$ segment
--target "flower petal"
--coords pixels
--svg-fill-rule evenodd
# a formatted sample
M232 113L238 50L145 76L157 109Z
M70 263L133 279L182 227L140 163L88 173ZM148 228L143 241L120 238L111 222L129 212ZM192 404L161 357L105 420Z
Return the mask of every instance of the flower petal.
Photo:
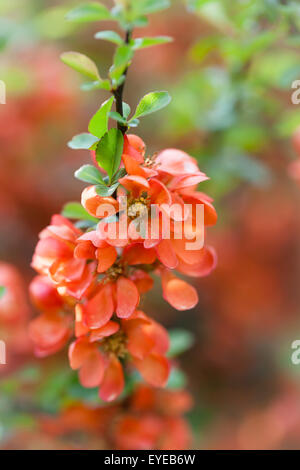
M199 258L196 264L189 264L184 261L180 259L178 265L177 270L182 273L192 277L202 277L206 276L212 272L215 268L217 263L217 255L213 247L204 247L201 251L202 255L200 260Z
M116 357L112 356L108 365L105 371L101 386L99 391L99 395L101 399L107 402L110 402L116 399L122 392L124 388L124 376L122 366L120 362Z
M128 350L132 356L139 359L143 359L145 356L151 352L155 345L155 342L147 332L146 328L145 328L147 324L145 320L138 318L132 320L124 321L122 323L123 328L128 338L128 342L127 346Z
M132 134L129 134L124 136L124 141L123 154L126 154L130 156L140 163L143 163L144 159L145 151L145 144L140 137L136 136Z
M44 276L36 276L31 282L29 288L30 296L32 301L38 309L43 310L54 310L60 308L63 304L63 300L59 295L55 287L48 277Z
M74 251L74 257L76 258L89 260L87 259L95 259L95 246L90 242L92 241L85 240L87 241L83 240L79 242Z
M148 181L144 178L140 176L133 175L129 175L119 179L120 184L126 188L132 195L134 197L138 197L141 191L146 191L149 189L149 185Z
M107 324L102 327L98 329L92 330L90 336L89 340L90 342L94 342L100 340L104 338L112 335L116 333L120 328L119 324L115 322L111 321L110 320Z
M87 359L90 354L94 349L94 347L90 344L89 343L86 337L83 337L78 339L72 343L70 344L68 352L69 361L71 369L75 370L80 368Z
M173 269L177 267L178 261L176 254L173 248L172 243L168 240L162 240L156 247L156 252L159 259L163 265L170 269Z
M196 289L183 280L178 278L170 273L166 271L162 274L163 297L166 301L176 309L181 311L188 310L193 308L197 305L198 301L198 295Z
M144 271L136 269L134 272L130 277L130 278L135 284L140 294L145 293L152 289L154 282L152 278L149 274Z
M100 385L103 378L106 364L104 358L100 352L95 348L89 355L85 362L83 364L79 372L79 380L82 386L88 388L92 388L96 387Z
M158 166L158 170L169 174L173 176L179 176L193 174L199 172L199 169L196 160L186 153L180 150L171 148L162 151L157 155L156 159L156 163Z
M112 292L112 288L111 284L105 284L100 290L87 304L83 306L84 312L84 320L87 326L92 329L96 329L101 327L109 321L113 314L114 310L114 306Z
M37 348L40 358L56 352L62 348L66 343L71 333L70 326L70 321L68 317L64 317L57 313L44 313L32 321L29 326L29 337Z
M150 188L148 192L148 196L149 195L151 199L151 203L159 205L164 204L168 205L172 204L172 200L171 195L166 186L160 181L154 178L149 181Z
M98 248L96 254L98 261L98 266L97 270L99 273L103 273L113 265L117 258L117 253L116 249L112 246L107 244L106 246L102 248Z
M164 357L156 354L152 354L142 359L134 359L133 362L145 381L149 384L155 387L161 387L165 386L167 382L169 377L170 367L168 360Z
M83 206L89 214L95 217L101 218L114 215L118 209L118 202L114 198L110 197L102 197L97 194L94 186L89 186L83 190L81 198L81 202Z
M134 243L124 249L123 256L124 260L130 265L147 264L153 264L156 259L156 254L155 249L152 248L148 249L144 248L143 243Z
M116 295L117 297L117 304L116 313L119 318L128 318L133 313L137 306L139 302L139 294L138 290L133 281L129 279L122 276L117 281Z
M169 349L170 345L169 336L167 330L161 325L152 319L148 324L144 326L144 329L147 333L152 339L154 343L154 348L153 346L152 352L157 354L162 355L166 354Z

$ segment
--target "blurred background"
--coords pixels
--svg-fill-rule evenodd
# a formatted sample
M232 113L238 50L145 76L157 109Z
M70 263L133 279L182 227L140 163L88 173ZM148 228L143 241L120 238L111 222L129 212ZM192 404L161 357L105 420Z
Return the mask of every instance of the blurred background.
M193 345L178 360L184 373L176 377L171 388L179 392L186 386L195 403L186 416L192 435L188 445L194 449L300 449L300 365L291 364L292 342L300 338L300 215L300 104L292 104L292 83L300 78L300 2L291 0L173 0L170 9L152 16L148 26L137 31L135 35L168 35L174 38L173 43L137 52L128 74L124 100L134 106L147 91L168 90L173 100L165 110L142 121L137 133L146 141L149 155L166 147L177 147L193 155L210 178L200 188L214 198L219 217L218 224L207 233L209 243L216 247L219 259L217 269L208 277L193 281L201 299L196 309L184 313L175 311L162 300L159 285L142 308L170 329L184 329L194 334ZM81 390L70 375L65 352L50 358L35 360L27 337L26 325L35 312L28 299L27 287L34 274L30 262L39 232L67 201L79 199L83 185L72 177L74 171L89 160L89 152L69 149L67 143L73 135L87 131L88 120L107 96L105 91L85 92L80 89L82 81L59 60L62 51L74 50L87 54L96 62L104 76L110 65L114 46L92 38L98 30L114 28L111 24L90 23L87 27L66 22L63 15L79 1L33 0L0 0L0 78L7 86L6 105L0 105L0 284L7 288L0 302L0 338L7 342L7 366L0 365L0 448L106 448L105 431L98 429L88 411L98 406L94 393ZM85 438L75 436L76 421L82 422L84 416ZM104 424L115 410L108 408L100 420ZM69 439L57 432L65 424Z

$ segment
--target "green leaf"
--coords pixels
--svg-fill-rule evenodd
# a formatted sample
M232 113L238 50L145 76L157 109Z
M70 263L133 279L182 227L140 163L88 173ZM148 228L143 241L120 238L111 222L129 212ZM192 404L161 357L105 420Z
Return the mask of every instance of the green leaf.
M135 2L133 8L141 14L146 15L160 11L166 9L171 6L170 5L170 0L137 0L139 1Z
M122 45L117 48L114 58L114 61L113 65L110 70L110 77L114 79L114 80L118 80L122 75L125 71L129 64L133 56L133 51L130 45Z
M127 173L125 168L122 168L120 169L113 175L112 180L112 184L117 183L120 178L124 177Z
M186 385L187 380L185 375L180 369L176 368L172 368L171 371L168 382L166 387L169 389L181 389L185 387Z
M87 164L80 167L75 173L75 177L80 180L88 183L95 184L104 184L101 173L100 172L95 166Z
M123 117L117 112L114 111L109 113L109 117L124 125L128 124L127 123L126 119Z
M6 287L2 286L0 286L0 299L4 296L6 291Z
M121 75L119 78L115 79L113 77L112 81L114 89L118 88L121 85L125 82L126 77L125 75Z
M92 91L100 89L104 89L108 91L110 91L111 85L110 86L110 81L107 79L105 80L89 82L84 83L80 86L81 90L86 91Z
M133 21L132 26L142 28L148 26L149 22L148 18L145 16L140 16Z
M138 127L138 126L140 122L138 119L132 119L130 122L129 128L130 127Z
M123 102L123 114L126 120L127 118L128 120L129 114L130 116L131 109L129 105L127 103Z
M151 114L152 113L158 111L166 106L171 102L171 98L168 92L152 92L144 96L138 105L135 114L130 122L134 119L140 117Z
M68 146L73 149L89 149L99 140L95 136L88 133L81 133L81 134L74 136L71 141L68 142Z
M79 202L70 202L66 204L65 204L62 211L62 215L67 218L71 219L80 220L88 220L97 223L98 221L99 220L93 217L89 214L88 213Z
M100 39L109 41L114 43L118 45L122 45L123 43L123 41L119 34L114 31L99 31L101 32L97 32L94 37L97 39Z
M60 55L61 59L64 63L80 73L96 81L101 80L96 64L87 56L78 52L69 51L64 53Z
M117 181L110 186L100 185L95 186L95 190L98 195L102 197L107 197L112 195L115 191L119 185L120 183Z
M181 354L187 350L193 345L194 341L194 336L189 331L181 329L175 329L170 331L169 330L170 344L170 348L168 352L168 357L173 357L177 356Z
M154 46L169 43L173 41L174 40L170 37L165 36L162 36L158 37L153 37L137 38L133 40L133 42L132 46L134 50L136 50Z
M117 129L112 129L105 134L99 143L96 150L96 159L98 163L107 173L110 180L119 168L120 165L124 142L123 136L121 131Z
M112 19L112 16L107 8L103 5L99 3L95 2L90 2L76 7L67 13L66 19L70 21L83 22L99 21L104 20L108 20Z
M90 133L101 139L103 136L108 130L108 117L115 97L111 97L111 98L103 103L100 108L95 114L92 118L89 123L88 129Z

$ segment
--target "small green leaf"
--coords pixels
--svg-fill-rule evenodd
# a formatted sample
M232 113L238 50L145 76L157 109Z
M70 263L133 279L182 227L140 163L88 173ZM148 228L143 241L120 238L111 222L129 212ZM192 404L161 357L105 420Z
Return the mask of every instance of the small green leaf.
M73 149L89 149L99 140L95 136L88 133L81 133L81 134L74 136L71 141L68 142L68 146Z
M76 7L67 13L66 19L70 21L81 22L86 22L106 20L113 19L108 9L103 5L99 3L95 2L90 2Z
M123 114L126 120L129 117L131 110L130 106L127 103L123 102Z
M102 197L107 197L112 195L115 191L119 185L119 182L116 182L111 185L112 186L99 185L95 186L95 190L98 195Z
M176 329L169 331L170 343L170 347L168 353L168 357L173 357L177 356L181 354L187 350L192 346L194 342L194 338L192 334L188 331L181 329Z
M120 77L116 79L112 78L112 81L114 89L116 89L125 82L126 77L125 75L121 75Z
M89 214L88 213L79 202L70 202L66 204L65 204L62 211L62 215L67 218L71 219L80 220L88 220L97 223L98 221L99 220L93 217Z
M180 369L176 368L172 368L171 371L168 382L166 387L169 389L175 389L173 390L185 388L187 380L185 375Z
M99 31L101 32L97 32L94 37L97 39L100 39L109 41L114 43L118 45L122 45L123 43L123 41L119 34L113 31Z
M6 291L6 287L2 286L0 286L0 299L5 295Z
M127 173L126 174L126 169L124 168L119 169L113 176L112 179L112 184L117 183L120 178L124 177Z
M169 104L171 100L171 98L168 92L153 92L144 96L138 105L135 114L130 122L134 119L147 115L160 110Z
M138 127L138 126L140 123L141 122L137 119L132 119L130 122L129 127Z
M139 12L141 14L146 15L160 11L170 7L170 0L138 0L138 1L134 3L133 8Z
M89 82L84 83L80 85L81 90L86 91L92 91L100 89L104 89L108 91L110 91L111 85L110 86L110 81L107 79L105 80Z
M109 117L124 125L128 124L127 123L126 119L123 117L117 112L114 111L109 113Z
M136 50L150 47L163 44L169 43L173 41L174 40L170 37L164 36L159 36L161 37L156 37L150 38L152 37L138 38L134 39L133 42L132 46L134 50Z
M117 48L114 58L114 62L113 65L110 70L110 77L114 79L114 80L118 80L123 74L128 66L133 56L133 51L130 45L122 45Z
M75 173L75 177L80 180L88 183L95 184L104 184L101 173L100 172L95 166L87 164L80 167Z
M98 163L107 173L110 180L119 168L121 162L121 158L123 150L124 141L123 136L121 131L117 129L112 129L104 135L97 146L96 153L96 159Z
M142 28L148 26L149 22L148 18L145 16L140 16L133 21L132 26Z
M96 64L87 56L78 52L69 51L64 53L60 55L61 59L64 63L80 73L96 81L101 80Z
M92 118L89 123L88 129L90 133L101 139L104 134L108 131L108 117L115 97L111 97L111 98L103 103L100 108L95 114Z

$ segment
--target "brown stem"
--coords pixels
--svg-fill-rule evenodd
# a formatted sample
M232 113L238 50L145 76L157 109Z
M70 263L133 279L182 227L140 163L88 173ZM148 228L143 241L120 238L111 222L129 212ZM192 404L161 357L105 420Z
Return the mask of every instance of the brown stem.
M116 100L116 111L123 117L124 117L123 112L123 96L125 84L125 79L124 81L113 93ZM133 31L129 30L126 33L124 44L128 45L131 39L132 33L132 32ZM125 126L118 122L118 129L125 135L126 132L128 128L125 124ZM126 79L127 74L128 70L128 66L124 72L125 78Z

